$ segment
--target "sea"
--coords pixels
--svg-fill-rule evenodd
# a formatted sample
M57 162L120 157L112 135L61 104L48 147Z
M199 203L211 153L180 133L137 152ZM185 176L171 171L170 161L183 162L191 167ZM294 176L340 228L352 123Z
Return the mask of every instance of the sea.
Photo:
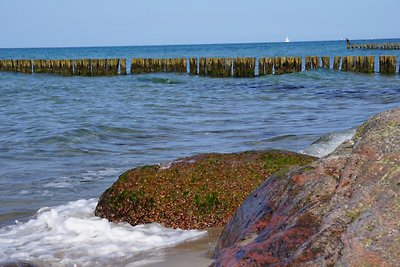
M170 73L101 77L69 77L41 74L24 74L0 72L0 262L23 260L39 266L124 266L128 263L132 266L146 265L153 257L162 258L165 248L190 240L203 237L206 233L197 229L187 230L165 228L157 223L133 226L124 223L114 224L93 215L99 196L116 181L119 175L129 169L142 165L167 163L178 158L209 152L229 153L250 150L283 149L322 157L332 151L342 142L352 137L356 127L375 114L400 105L400 74L392 76L343 72L330 69L317 69L298 73L250 78L212 78ZM128 64L131 58L217 57L333 56L360 55L376 55L376 71L378 55L400 55L400 50L347 50L345 41L313 42L151 46L0 49L0 59L66 59L89 58L128 58ZM377 43L400 42L395 40L360 40L356 43Z

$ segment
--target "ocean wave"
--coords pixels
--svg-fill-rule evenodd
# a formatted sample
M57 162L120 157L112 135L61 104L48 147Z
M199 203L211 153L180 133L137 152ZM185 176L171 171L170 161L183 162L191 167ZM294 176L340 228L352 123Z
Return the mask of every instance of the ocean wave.
M114 224L93 215L98 199L83 199L60 206L51 208L43 208L38 211L36 218L24 223L16 222L16 225L4 227L0 231L0 259L11 261L24 260L40 266L91 266L95 265L102 266L115 266L117 262L125 261L141 252L169 246L204 235L205 231L173 229L166 228L156 223L133 226L126 223Z
M355 129L349 129L349 130L342 132L336 132L327 134L322 136L305 149L300 152L302 153L317 157L323 157L331 153L341 144L346 141L351 139L354 135L356 131Z
M147 76L145 77L140 77L139 76L138 81L143 82L149 82L159 84L180 84L184 83L184 82L177 79L164 78L151 76Z

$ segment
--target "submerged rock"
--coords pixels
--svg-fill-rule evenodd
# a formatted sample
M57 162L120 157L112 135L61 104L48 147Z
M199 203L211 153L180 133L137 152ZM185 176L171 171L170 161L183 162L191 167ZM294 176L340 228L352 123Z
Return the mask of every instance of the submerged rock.
M215 261L214 266L400 266L400 109L396 109L375 116L360 127L351 141L346 142L330 155L306 166L292 170L286 173L281 172L270 177L247 198L230 220L224 229L214 253Z
M232 154L204 154L179 160L163 166L158 165L141 167L130 170L121 175L116 183L101 195L95 212L97 216L104 217L114 222L125 221L133 225L156 222L160 223L167 227L187 229L203 229L209 227L224 226L234 212L248 195L270 175L279 171L286 171L291 167L297 165L305 165L315 160L315 158L308 156L291 152L275 151L254 151Z
M13 262L0 262L0 267L36 267L36 265L34 265L28 262L20 261L17 261Z

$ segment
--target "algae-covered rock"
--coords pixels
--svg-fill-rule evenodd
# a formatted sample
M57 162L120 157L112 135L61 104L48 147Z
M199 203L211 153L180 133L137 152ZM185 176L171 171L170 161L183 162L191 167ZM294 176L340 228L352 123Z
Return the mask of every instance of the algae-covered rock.
M353 139L341 145L334 153L307 166L271 176L247 198L227 224L221 236L214 254L216 260L213 266L400 266L400 108L377 115L359 127Z
M247 196L270 175L279 171L286 171L291 167L297 165L305 165L315 160L315 158L308 156L291 152L275 151L254 151L232 154L205 154L181 159L166 165L157 165L141 167L130 170L121 175L116 183L101 195L96 211L97 216L104 217L112 221L126 221L133 225L156 222L168 227L177 227L185 229L199 229L224 225Z

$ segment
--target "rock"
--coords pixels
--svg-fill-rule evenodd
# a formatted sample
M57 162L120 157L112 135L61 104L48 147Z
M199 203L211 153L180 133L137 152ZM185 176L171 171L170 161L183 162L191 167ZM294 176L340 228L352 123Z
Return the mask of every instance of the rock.
M227 224L221 236L214 253L215 262L212 266L400 266L400 109L395 109L375 116L359 127L353 139L339 146L337 150L330 155L306 166L291 170L285 174L281 172L270 177L247 198Z
M102 194L95 211L96 215L114 222L124 221L133 225L156 222L160 223L167 227L187 229L202 229L210 227L224 226L228 220L243 201L254 189L270 175L278 171L287 171L289 167L296 165L304 165L316 160L312 157L291 152L275 151L254 151L232 154L204 154L179 160L163 166L158 165L141 167L128 171L121 175L116 183Z
M37 265L34 265L28 262L22 261L17 261L13 262L0 262L0 267L34 267Z

